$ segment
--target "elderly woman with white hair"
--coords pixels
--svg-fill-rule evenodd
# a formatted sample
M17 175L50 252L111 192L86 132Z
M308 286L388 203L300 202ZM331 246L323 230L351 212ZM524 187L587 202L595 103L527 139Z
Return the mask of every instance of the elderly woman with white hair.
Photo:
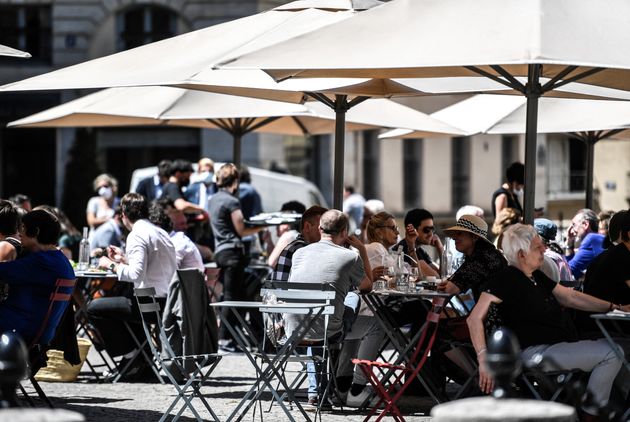
M545 370L579 369L591 373L587 387L598 406L604 406L608 402L613 382L622 364L615 352L604 339L593 341L578 341L576 329L563 308L572 308L594 312L607 312L617 308L630 312L630 305L624 306L601 300L555 283L540 270L546 245L531 225L515 224L505 231L503 241L503 250L510 266L494 275L488 282L468 320L471 337L479 362L479 383L481 390L487 393L492 392L494 384L485 366L486 344L484 324L490 304L496 304L503 324L514 332L520 343L524 361L540 353L548 364ZM596 408L584 407L581 420L595 420Z

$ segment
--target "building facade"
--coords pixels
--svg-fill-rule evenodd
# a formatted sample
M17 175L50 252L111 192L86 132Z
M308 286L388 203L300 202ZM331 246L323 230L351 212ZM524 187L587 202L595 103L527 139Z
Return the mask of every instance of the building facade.
M126 192L132 169L153 165L163 158L186 158L194 161L204 155L220 161L229 161L232 153L231 138L220 131L176 128L74 129L6 129L6 123L84 95L89 92L72 90L59 92L0 93L0 198L20 192L31 194L36 204L51 203L68 207L72 203L76 174L87 176L106 169L120 180L121 192ZM34 58L27 60L0 58L0 84L11 82L271 8L286 1L276 0L0 0L0 43L31 52ZM452 217L461 204L475 204L490 212L490 195L502 183L504 170L511 162L523 160L524 140L522 136L475 136L467 138L430 138L415 140L379 140L377 131L347 134L345 180L368 198L382 198L390 211L400 215L411 207L425 207L439 215ZM568 218L584 203L584 148L579 142L560 135L540 135L538 152L536 205L545 208L552 219ZM313 180L327 197L331 198L332 140L328 135L308 138L261 135L247 135L243 141L243 161L249 165L286 170ZM596 145L595 176L597 209L626 209L630 196L630 146L628 142L602 141ZM432 98L404 99L405 103L425 112L433 112L463 98L447 96Z

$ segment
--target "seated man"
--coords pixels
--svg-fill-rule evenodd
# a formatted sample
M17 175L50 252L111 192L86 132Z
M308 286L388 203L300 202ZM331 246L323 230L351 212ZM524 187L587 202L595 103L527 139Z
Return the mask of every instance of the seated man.
M175 248L177 260L177 268L182 269L195 268L202 272L205 271L200 251L193 242L183 231L186 226L186 218L183 212L176 209L173 202L167 198L162 198L151 205L149 212L149 221L162 229L168 233Z
M626 210L615 214L615 220L611 221L611 229L610 234L617 237L609 239L615 244L594 259L589 267L584 280L584 293L591 295L613 304L630 303L630 258L630 214ZM598 336L602 335L589 313L580 312L577 319L580 330L586 335L593 333ZM630 327L626 324L620 324L620 328L626 333L630 333Z
M620 306L593 297L555 283L540 271L546 247L534 228L528 225L516 224L505 230L503 242L503 249L510 266L496 274L486 284L483 292L467 321L479 364L479 385L482 391L490 394L494 385L485 365L486 353L486 338L484 330L484 322L491 304L496 304L503 324L514 332L521 346L523 360L528 361L537 353L548 359L542 370L580 369L591 373L587 387L598 407L607 404L614 379L622 363L606 340L588 341L578 341L577 330L562 307L595 312L605 312L615 309L630 311L630 305ZM584 407L582 420L596 420L597 408Z
M333 303L336 312L329 317L328 328L326 333L323 317L319 318L306 335L307 339L320 340L326 337L337 340L343 336L344 301L348 292L352 290L358 290L364 294L372 290L371 270L365 247L357 238L348 236L349 223L346 215L337 210L329 210L321 216L320 223L321 240L303 247L294 253L288 282L322 283L326 282L332 284L336 293ZM357 358L374 360L378 352L378 346L382 336L375 320L369 317L364 321L358 317L347 337L363 339ZM352 386L347 401L360 404L371 395L365 387L367 380L360 369L356 367ZM300 316L288 314L285 318L285 329L289 337L300 323ZM325 390L326 379L320 381L320 392ZM359 254L346 248L351 245L358 250ZM309 401L317 401L317 396L309 396ZM311 377L310 382L314 381Z
M292 243L299 236L299 223L294 223L290 224L281 224L276 227L276 233L278 240L274 246L271 240L271 236L269 231L263 232L264 234L263 240L267 245L266 247L269 254L267 262L270 267L275 268L281 253L284 251L288 244ZM280 211L287 212L294 212L303 215L307 208L299 201L290 201L282 204ZM318 232L318 222L315 227Z
M573 276L576 280L581 279L591 262L600 254L604 251L604 236L598 233L599 220L596 213L589 209L580 209L573 218L570 226L567 232L567 249L566 254Z
M316 205L303 212L300 224L300 232L295 239L286 245L279 254L270 277L273 281L288 281L290 272L292 267L292 259L295 252L299 249L309 244L317 242L321 239L321 234L319 228L321 215L328 211L324 208ZM279 241L276 246L280 245Z
M0 263L0 280L8 285L9 289L6 300L0 302L0 333L7 331L14 330L29 344L35 339L48 311L51 295L58 279L74 280L74 272L68 260L63 253L57 249L56 242L60 235L60 224L56 217L44 210L34 210L23 216L20 232L23 248L29 252L25 257L14 261ZM49 315L50 326L55 328L66 307L62 307L56 315ZM38 342L46 344L53 338L54 328L42 334Z
M149 221L148 205L145 197L136 193L128 193L121 199L122 222L130 231L127 238L125 256L119 248L112 247L108 248L108 257L100 257L99 266L116 273L119 281L127 281L138 287L155 287L157 300L164 304L167 294L169 284L177 269L177 262L175 248L167 233ZM93 300L88 307L88 317L97 328L111 357L123 355L127 358L134 354L135 343L122 324L122 320L139 322L132 327L139 338L145 338L139 323L140 319L136 301L132 297L133 293L130 288L123 297L107 297Z

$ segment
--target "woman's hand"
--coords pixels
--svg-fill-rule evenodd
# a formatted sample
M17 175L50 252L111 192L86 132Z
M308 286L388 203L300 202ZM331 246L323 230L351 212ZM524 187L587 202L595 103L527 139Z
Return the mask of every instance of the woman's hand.
M375 280L379 278L382 278L385 274L386 276L387 268L384 266L378 266L372 269L373 280Z
M489 394L493 391L494 387L494 381L490 375L487 371L486 363L485 361L486 355L486 351L484 350L478 355L479 369L479 386L481 391L487 394Z

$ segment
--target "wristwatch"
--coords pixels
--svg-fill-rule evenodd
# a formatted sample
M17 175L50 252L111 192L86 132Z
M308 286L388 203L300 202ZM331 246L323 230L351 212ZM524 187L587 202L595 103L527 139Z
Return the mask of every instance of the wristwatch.
M108 268L109 268L109 270L113 273L115 273L116 268L116 264L115 263L111 263Z

